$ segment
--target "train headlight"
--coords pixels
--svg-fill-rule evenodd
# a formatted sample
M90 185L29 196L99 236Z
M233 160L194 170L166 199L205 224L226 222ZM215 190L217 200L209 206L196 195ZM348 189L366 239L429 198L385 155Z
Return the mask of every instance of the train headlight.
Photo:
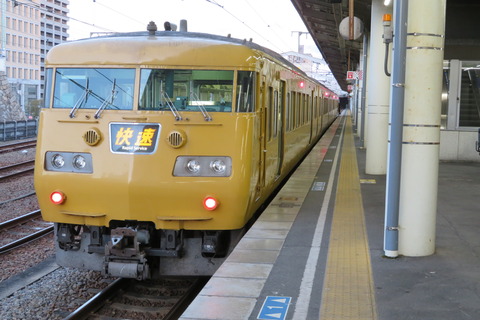
M179 156L176 160L173 171L173 176L188 177L229 177L232 172L232 160L230 157L220 156Z
M86 164L86 159L81 155L75 155L73 159L73 166L78 169L80 170L85 168L87 163Z
M193 173L197 173L199 172L201 168L200 163L196 160L189 160L186 166L187 170Z
M56 154L52 157L51 161L51 165L52 163L53 167L58 168L58 169L63 167L65 165L65 161L64 157L60 154Z
M66 172L77 173L93 173L93 165L92 156L90 153L76 152L68 152L48 151L45 155L45 162L44 166L46 171Z
M210 168L215 172L219 174L223 174L226 171L227 167L224 161L220 160L215 160L210 163Z

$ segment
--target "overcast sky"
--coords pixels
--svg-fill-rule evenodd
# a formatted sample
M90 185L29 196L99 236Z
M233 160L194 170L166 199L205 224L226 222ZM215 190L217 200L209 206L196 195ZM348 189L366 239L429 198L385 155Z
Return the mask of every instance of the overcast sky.
M92 32L123 32L146 31L146 27L150 21L155 21L159 30L163 30L165 20L178 25L183 18L188 21L188 30L194 32L202 32L226 36L230 33L233 38L246 39L251 39L256 43L280 53L298 50L298 41L304 48L304 53L309 54L316 58L323 58L309 34L305 25L290 0L70 0L69 9L69 40L88 38ZM342 92L331 75L327 77L327 85L335 91Z
M187 19L189 31L226 35L231 34L233 38L248 39L253 38L253 41L280 53L290 51L297 51L298 43L298 35L295 31L307 32L307 30L302 20L293 6L290 0L70 0L69 10L71 19L69 26L70 40L90 37L90 32L97 32L114 31L119 32L144 31L149 21L155 21L159 29L163 31L163 22L169 21L178 25L181 19ZM310 36L304 34L300 38L301 44L305 46L305 52L310 53L316 57L321 57Z

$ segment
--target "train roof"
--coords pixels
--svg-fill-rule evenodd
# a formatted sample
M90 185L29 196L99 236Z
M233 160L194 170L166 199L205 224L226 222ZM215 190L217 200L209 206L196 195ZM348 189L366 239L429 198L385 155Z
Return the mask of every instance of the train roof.
M153 35L148 32L115 33L103 36L71 41L56 46L48 53L46 63L52 65L85 64L106 64L162 64L162 61L158 61L159 55L159 50L163 49L161 53L163 57L170 57L185 58L184 63L188 61L193 62L190 57L179 57L183 53L190 53L193 48L200 57L203 49L208 50L215 46L218 52L212 62L216 65L224 65L232 62L236 64L252 56L252 50L262 53L275 59L302 74L305 74L279 54L269 49L250 41L203 33L168 31L156 31Z
M287 60L284 59L283 56L272 50L254 43L251 38L250 40L233 38L230 36L224 36L212 34L196 32L168 31L157 31L153 34L146 32L136 32L116 33L112 33L104 36L96 37L97 38L104 38L127 37L143 37L152 36L169 38L188 38L193 39L212 40L238 45L242 45L252 49L260 51L296 68L296 67ZM93 38L83 39L84 40L92 39Z
M167 31L160 31L153 35L146 32L116 33L110 35L79 40L63 43L53 48L47 56L47 64L157 64L168 63L177 64L181 61L196 64L192 59L192 49L199 58L203 57L208 60L208 56L215 55L215 59L209 59L213 64L222 65L229 62L237 64L252 54L251 49L260 51L278 59L282 58L272 51L249 42L231 38L199 33ZM197 61L206 65L210 61ZM231 52L228 56L225 51ZM217 51L211 51L212 47ZM222 55L226 55L223 60Z
M48 53L46 61L47 66L62 65L159 65L217 67L221 66L232 67L251 67L257 63L257 59L262 55L266 55L314 82L318 82L276 52L248 40L204 33L175 31L158 31L152 32L142 31L139 32L114 33L102 36L83 39L63 43L55 47ZM196 54L192 56L192 49ZM210 50L215 46L215 51ZM216 56L211 56L214 51Z

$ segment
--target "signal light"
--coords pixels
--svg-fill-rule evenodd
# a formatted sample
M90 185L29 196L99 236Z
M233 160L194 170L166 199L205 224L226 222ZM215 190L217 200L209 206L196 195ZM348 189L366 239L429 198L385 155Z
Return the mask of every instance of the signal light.
M54 204L58 205L63 203L66 199L66 198L65 194L59 191L55 191L51 193L50 198L51 202Z
M213 197L206 197L203 202L204 208L207 210L211 211L215 210L218 206L219 204L218 200Z

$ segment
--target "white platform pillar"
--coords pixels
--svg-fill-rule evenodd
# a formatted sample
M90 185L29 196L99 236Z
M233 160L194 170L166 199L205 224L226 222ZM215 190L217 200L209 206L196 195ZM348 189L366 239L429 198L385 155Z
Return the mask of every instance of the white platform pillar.
M366 174L386 174L388 144L387 142L388 134L389 102L390 96L390 78L384 73L385 45L383 42L383 14L392 14L392 7L385 7L382 0L372 0L371 25L371 31L369 45L367 88L367 117L365 131L366 149Z
M442 78L444 50L445 16L446 0L409 0L408 7L407 42L406 59L404 121L399 216L399 254L407 256L425 256L435 253L435 239L437 204L438 176Z

